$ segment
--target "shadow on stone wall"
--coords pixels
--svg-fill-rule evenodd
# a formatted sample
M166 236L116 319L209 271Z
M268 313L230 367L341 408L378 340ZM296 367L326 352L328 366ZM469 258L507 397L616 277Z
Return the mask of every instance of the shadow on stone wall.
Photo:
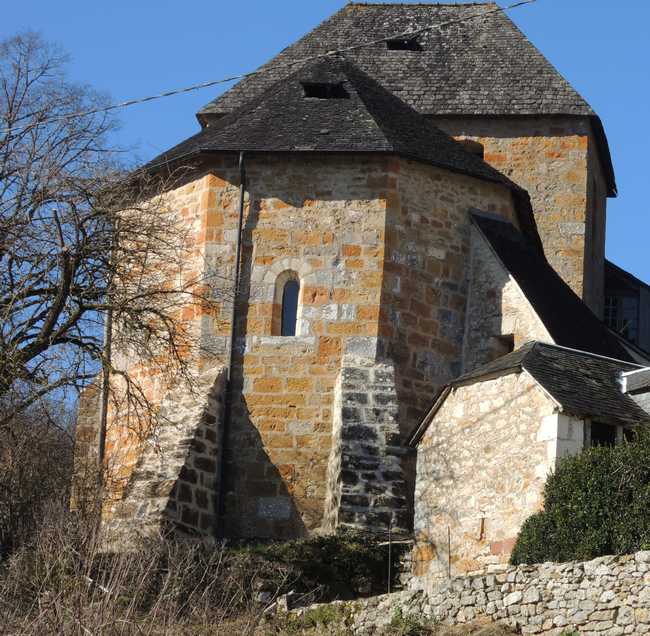
M258 224L261 198L256 198L254 189L249 194L249 209L242 231L242 248L240 278L240 288L237 301L237 316L232 375L232 414L224 442L225 481L223 515L223 534L227 537L265 538L284 539L305 536L307 531L296 504L279 469L272 461L266 451L261 435L251 418L244 392L244 361L251 294L255 293L251 281L253 261L253 233ZM288 202L293 206L298 206L298 200ZM263 197L270 197L269 192L264 192Z

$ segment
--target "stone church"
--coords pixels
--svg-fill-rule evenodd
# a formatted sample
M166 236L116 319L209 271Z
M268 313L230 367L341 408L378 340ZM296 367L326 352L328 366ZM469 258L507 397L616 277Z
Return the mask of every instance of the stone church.
M112 476L103 509L104 526L116 536L153 532L165 526L192 535L287 538L354 525L379 532L416 533L418 566L422 572L444 567L466 570L506 558L521 522L539 507L544 478L558 457L600 440L617 440L646 415L641 403L620 388L619 375L641 371L649 357L626 333L620 334L605 324L605 202L617 192L605 131L597 114L495 4L349 4L199 111L200 132L157 157L146 168L154 172L192 163L193 171L185 183L167 195L194 235L195 271L216 272L236 290L236 301L183 314L201 340L197 394L141 374L160 408L161 428L154 441L136 439L115 412L109 419L105 457ZM97 396L88 392L80 404L77 457L93 453L98 437ZM146 370L146 361L124 358L122 363ZM241 232L238 225L240 196L244 211Z

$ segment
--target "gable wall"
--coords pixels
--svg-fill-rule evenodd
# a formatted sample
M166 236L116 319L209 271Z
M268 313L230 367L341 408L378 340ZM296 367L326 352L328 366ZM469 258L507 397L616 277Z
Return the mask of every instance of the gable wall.
M497 357L498 352L494 336L513 334L515 351L524 344L535 340L552 343L552 338L515 281L498 259L477 228L473 226L471 232L471 273L465 335L463 353L463 373L467 373Z
M418 446L415 518L416 546L413 557L416 576L447 577L450 536L452 574L480 569L492 564L506 563L521 525L526 518L541 508L543 486L558 454L555 436L548 423L556 420L554 404L525 372L500 377L457 388L447 397Z
M578 295L583 298L597 315L602 316L603 269L604 265L605 181L595 153L595 142L589 121L581 118L544 117L498 118L434 118L434 123L457 139L468 138L479 142L485 147L484 159L529 192L538 228L549 262ZM591 201L587 195L592 183L596 184L597 192ZM596 237L592 257L591 236ZM596 227L591 220L594 215Z

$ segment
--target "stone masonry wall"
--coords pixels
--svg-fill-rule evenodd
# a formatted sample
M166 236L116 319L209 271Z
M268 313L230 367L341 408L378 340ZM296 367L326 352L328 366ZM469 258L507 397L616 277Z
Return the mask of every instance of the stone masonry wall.
M225 503L224 532L229 536L288 538L303 535L321 528L325 506L328 462L332 441L334 390L344 353L357 338L377 338L378 364L392 364L401 436L405 437L425 409L434 391L460 371L469 267L469 208L480 207L513 219L512 194L504 187L391 156L249 156L248 160L240 289L232 374L234 402L224 445ZM181 312L197 339L196 371L225 363L230 331L239 195L236 156L226 155L212 159L208 170L170 194L168 199L190 231L191 254L185 275L207 278L215 297L213 306L189 306ZM125 497L151 432L130 422L125 413L111 407L106 451L112 471L107 515ZM278 283L293 275L301 282L296 337L277 336ZM116 345L116 358L138 379L152 403L158 406L170 388L170 380Z
M348 338L376 337L383 262L387 158L353 157L260 157L247 162L249 203L245 221L240 320L237 329L238 345L233 370L234 392L233 416L226 446L227 491L225 525L227 535L286 538L304 535L319 528L323 522L327 467L332 439L334 389ZM278 281L284 280L287 272L294 273L300 282L297 336L285 337L275 334L273 318L278 299ZM225 224L223 241L230 240L230 229Z
M105 474L106 476L104 518L108 523L131 487L134 472L151 445L155 446L158 421L156 414L166 396L176 388L177 377L166 369L165 364L141 359L128 345L128 334L125 342L116 326L113 335L113 364L116 369L127 372L149 402L153 413L141 408L139 412L125 399L126 387L118 373L112 376L107 425ZM169 240L183 241L184 259L182 271L164 271L164 264L155 264L156 268L171 279L185 283L199 280L201 285L210 285L214 299L229 298L229 280L217 275L211 265L207 252L207 239L214 235L214 226L209 207L209 195L217 178L212 174L199 173L192 179L165 194L166 209L181 221L183 232L176 236L170 236ZM189 302L177 310L189 346L185 350L190 372L197 375L204 369L224 364L225 358L217 355L215 346L206 327L212 324L214 308L198 303ZM233 180L222 194L235 202L229 213L236 215L237 189L235 160L224 159L220 162L221 172L229 172ZM163 350L160 357L167 355ZM222 301L216 308L221 309Z
M325 529L332 531L341 526L360 528L384 534L388 532L399 533L409 532L410 524L406 496L406 487L400 459L408 449L402 447L397 419L398 409L393 366L346 354L335 390L335 411L332 448L328 468L328 492L325 511ZM372 339L359 339L371 341L358 343L372 348Z
M97 505L99 478L98 455L100 398L99 384L95 382L87 387L81 394L79 398L75 428L74 463L74 476L71 495L71 508L78 510L88 510Z
M435 416L418 447L414 526L416 542L413 558L415 575L433 578L447 576L449 566L452 573L468 572L507 561L523 521L541 508L543 488L549 471L555 466L557 450L553 440L559 436L548 430L550 421L543 418L554 416L555 405L541 390L528 374L521 372L458 387L450 393Z
M508 352L499 350L498 336L513 335L514 350L531 341L553 342L552 338L513 278L500 262L476 227L472 227L471 254L471 277L464 344L463 373L466 373Z
M139 457L122 498L106 502L103 512L106 543L122 548L138 536L154 536L171 530L192 536L200 535L214 536L219 478L218 464L221 439L223 397L226 376L224 368L205 369L193 388L182 384L169 392L161 402L155 434L147 442Z
M601 316L603 299L597 296L603 281L604 211L606 194L602 171L595 158L595 141L589 121L585 118L434 118L435 124L457 139L471 139L484 145L484 159L528 191L532 202L538 228L549 262L579 296L583 298L596 314ZM590 247L586 243L587 224L595 205L601 211L597 213L596 245L594 258L589 257ZM598 182L598 199L592 203L587 199L591 180Z
M513 218L511 193L503 187L408 161L385 157L300 157L251 159L248 168L249 209L245 220L242 321L237 326L238 348L233 375L237 399L226 449L228 464L227 532L232 535L289 537L308 533L322 526L325 505L328 461L331 447L335 385L349 344L359 338L378 338L379 363L393 363L401 434L409 432L437 387L459 370L466 285L469 238L469 208L481 205ZM273 336L278 281L288 272L294 272L301 283L297 337ZM231 231L224 225L223 241L228 242Z
M477 620L499 621L520 629L522 634L541 634L557 636L575 631L588 636L611 636L650 634L650 551L631 555L603 557L586 562L553 563L494 568L486 574L453 578L443 582L434 582L424 591L407 591L356 601L336 603L348 620L351 632L360 636L373 634L390 623L397 612L420 621L429 619L452 625Z
M460 374L461 369L470 266L470 208L479 208L501 216L517 224L511 193L502 186L447 172L411 161L401 160L394 167L395 175L394 187L389 188L387 201L385 261L380 314L380 335L385 342L387 357L395 363L400 428L403 435L407 436L419 422L436 391L447 382Z

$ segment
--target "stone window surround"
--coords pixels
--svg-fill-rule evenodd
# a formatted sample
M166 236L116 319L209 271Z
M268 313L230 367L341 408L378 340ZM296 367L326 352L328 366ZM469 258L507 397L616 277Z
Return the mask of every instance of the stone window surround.
M277 276L275 282L273 304L272 327L272 336L283 337L292 337L304 335L301 330L302 320L303 294L304 285L297 271L290 269L286 269ZM281 332L282 328L284 301L284 292L286 284L291 281L295 281L299 284L299 288L295 332L294 336L283 336Z
M310 266L300 259L296 258L284 258L268 266L254 265L251 277L252 285L254 289L253 295L258 302L273 302L273 322L272 333L267 334L267 337L275 338L279 341L286 341L289 337L279 335L279 321L276 328L276 306L281 314L282 301L282 292L286 281L293 277L300 282L295 338L310 335L310 321L303 316L303 293L305 285L309 283L313 270Z

